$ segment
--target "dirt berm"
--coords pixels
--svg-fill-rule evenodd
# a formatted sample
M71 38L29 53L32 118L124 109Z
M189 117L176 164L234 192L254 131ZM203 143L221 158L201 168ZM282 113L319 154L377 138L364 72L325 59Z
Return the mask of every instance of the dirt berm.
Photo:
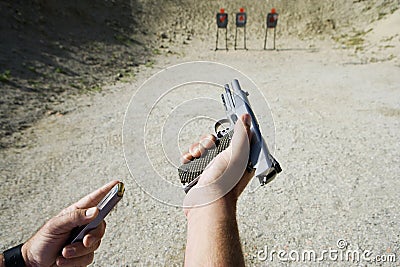
M16 144L21 137L15 133L31 126L34 122L42 117L58 113L65 114L76 108L73 102L62 109L59 104L73 96L102 91L104 85L134 79L139 64L151 66L156 55L182 54L182 46L189 45L192 39L213 43L215 39L215 13L223 6L232 19L240 7L244 7L249 15L248 40L260 37L263 33L262 29L266 13L273 6L280 12L278 38L291 37L305 39L335 38L340 42L360 46L368 24L394 12L398 7L397 1L294 1L263 1L257 0L246 3L239 1L170 1L133 0L127 1L118 0L108 1L55 1L36 0L34 1L0 1L0 27L1 31L0 50L0 147L8 147ZM233 39L233 26L228 36Z

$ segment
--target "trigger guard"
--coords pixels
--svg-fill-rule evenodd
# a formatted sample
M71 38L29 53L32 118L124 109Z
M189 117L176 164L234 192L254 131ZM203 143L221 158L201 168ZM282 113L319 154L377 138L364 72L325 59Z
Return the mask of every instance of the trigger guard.
M228 119L224 118L225 119L221 119L216 122L214 126L214 130L218 138L224 137L223 136L227 133L222 133L226 130L221 131L217 130L224 124L230 124L230 121Z

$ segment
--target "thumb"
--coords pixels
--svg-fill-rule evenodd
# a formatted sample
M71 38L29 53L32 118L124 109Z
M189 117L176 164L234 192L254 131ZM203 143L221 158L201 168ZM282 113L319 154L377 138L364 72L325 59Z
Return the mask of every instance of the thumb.
M249 140L250 142L251 140L251 136L252 138L250 127L251 129L252 119L251 121L251 116L248 114L243 114L240 119L241 119L242 122L245 127L245 130L247 134L247 136Z
M89 223L98 216L99 211L97 207L93 207L88 209L77 209L63 214L59 216L55 217L50 220L48 224L50 232L56 234L60 234L69 233L73 229L78 226L84 225Z
M251 139L251 129L250 131L251 123L251 116L248 114L244 114L239 118L241 119L237 121L235 125L234 132L231 143L232 143L232 145L238 148L238 152L244 148L250 149L249 148L248 144L249 146Z

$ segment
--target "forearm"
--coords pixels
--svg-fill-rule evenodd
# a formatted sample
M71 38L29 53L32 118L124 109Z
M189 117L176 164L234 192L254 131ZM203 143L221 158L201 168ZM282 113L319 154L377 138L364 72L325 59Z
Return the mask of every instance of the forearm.
M221 200L204 207L193 209L188 212L188 236L185 257L185 266L244 266L244 260L241 247L236 217L236 205L228 205Z

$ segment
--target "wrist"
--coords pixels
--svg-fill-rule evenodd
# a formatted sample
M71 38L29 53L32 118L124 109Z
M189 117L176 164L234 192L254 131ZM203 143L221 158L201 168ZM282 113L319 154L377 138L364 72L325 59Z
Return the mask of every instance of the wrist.
M29 256L30 255L29 250L29 241L25 243L24 243L22 247L21 248L22 257L23 257L26 267L30 267L34 266L31 262Z
M236 218L236 199L231 199L227 197L224 197L210 204L205 206L187 209L185 210L185 214L187 218L188 224L199 222L199 218L207 218L211 220L215 220L220 221L222 220Z

